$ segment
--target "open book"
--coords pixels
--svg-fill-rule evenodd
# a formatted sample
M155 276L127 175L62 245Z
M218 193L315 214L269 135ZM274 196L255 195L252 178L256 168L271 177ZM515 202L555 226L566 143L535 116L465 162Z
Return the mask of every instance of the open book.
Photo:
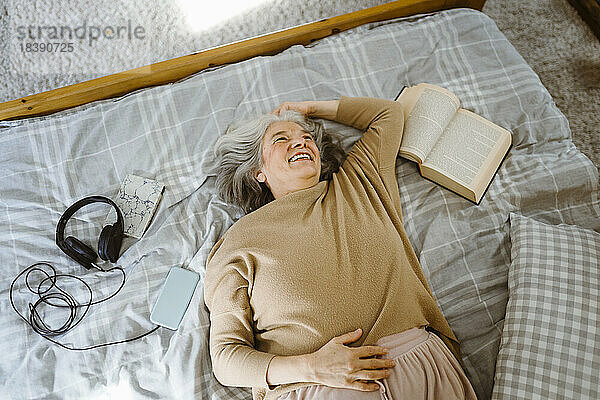
M503 128L470 111L460 108L460 101L453 93L439 86L423 83L408 88L404 88L396 100L403 105L405 122L399 155L417 163L422 176L478 204L486 191L492 179L512 144L512 134Z

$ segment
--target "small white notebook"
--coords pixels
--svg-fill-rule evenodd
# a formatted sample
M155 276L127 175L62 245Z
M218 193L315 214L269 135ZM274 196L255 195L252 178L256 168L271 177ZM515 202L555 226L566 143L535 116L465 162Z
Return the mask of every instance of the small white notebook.
M122 183L117 198L113 200L119 206L124 218L124 231L125 235L140 239L148 227L161 199L165 185L157 181L151 179L138 176L132 174L128 174ZM114 210L107 216L107 224L116 222L116 216Z

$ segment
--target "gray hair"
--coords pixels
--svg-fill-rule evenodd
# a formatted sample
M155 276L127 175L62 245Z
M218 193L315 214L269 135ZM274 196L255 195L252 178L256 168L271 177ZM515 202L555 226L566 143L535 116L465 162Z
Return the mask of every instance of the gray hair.
M218 138L214 146L216 181L217 191L222 200L240 207L247 213L251 212L272 201L274 197L267 185L256 180L255 175L263 166L262 161L262 142L263 136L271 123L279 121L288 121L296 123L311 134L319 150L321 158L321 173L319 181L328 180L332 178L333 173L337 172L346 154L338 138L325 131L322 123L306 117L301 113L293 110L285 110L278 115L272 114L266 114L244 120L232 122L224 134Z

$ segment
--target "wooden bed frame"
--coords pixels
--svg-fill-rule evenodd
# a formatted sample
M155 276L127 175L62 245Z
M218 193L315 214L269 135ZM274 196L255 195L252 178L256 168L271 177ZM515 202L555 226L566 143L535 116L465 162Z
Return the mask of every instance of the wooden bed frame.
M296 44L309 44L314 41L364 24L416 14L461 7L465 7L482 10L485 0L398 0L389 3L259 36L209 49L188 55L113 74L9 101L0 104L0 121L45 115L98 100L118 97L138 89L174 82L204 69L245 60L260 55L274 55Z

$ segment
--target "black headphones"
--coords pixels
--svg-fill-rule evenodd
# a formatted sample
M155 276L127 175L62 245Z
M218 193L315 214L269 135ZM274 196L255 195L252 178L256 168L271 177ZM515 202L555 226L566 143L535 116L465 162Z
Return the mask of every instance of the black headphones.
M104 260L109 260L114 263L118 259L124 233L124 220L120 209L111 199L101 196L89 196L78 201L67 209L59 220L56 231L56 245L71 258L88 269L95 268L107 273L118 269L122 275L122 281L118 290L109 296L99 300L93 300L92 288L82 279L76 276L67 274L57 274L55 268L48 262L38 262L31 265L20 273L11 283L9 294L11 305L17 314L37 333L49 341L66 349L83 351L138 340L156 331L160 326L155 327L144 334L128 339L80 348L69 346L56 341L52 337L66 333L79 324L91 306L101 303L115 296L124 287L126 276L124 270L119 266L115 266L107 270L103 270L93 264L97 257L93 249L76 238L71 236L64 239L64 231L68 221L76 211L89 204L100 202L109 204L116 210L117 220L116 224L106 226L102 229L98 243L98 255ZM37 294L39 298L34 304L29 303L29 316L27 317L19 312L13 301L13 291L16 281L25 274L26 286L32 294ZM70 316L63 326L57 329L50 328L44 321L44 316L39 313L37 309L39 305L45 306L66 307L70 309ZM74 279L85 285L89 295L89 301L81 303L57 284L58 278L69 278ZM42 274L36 291L29 285L29 276L33 273ZM58 300L59 304L49 302L48 299ZM50 268L51 273L41 267L43 266ZM78 318L78 309L84 309ZM43 314L47 315L46 309Z
M123 217L119 208L111 199L101 196L91 196L79 200L68 208L61 217L58 223L56 231L56 243L61 250L71 258L87 269L94 268L93 263L96 259L97 255L92 248L73 236L70 236L64 239L64 232L67 222L76 211L89 204L100 202L109 204L116 210L117 216L116 224L104 226L98 240L98 254L101 259L115 263L118 259L124 232L124 226Z

